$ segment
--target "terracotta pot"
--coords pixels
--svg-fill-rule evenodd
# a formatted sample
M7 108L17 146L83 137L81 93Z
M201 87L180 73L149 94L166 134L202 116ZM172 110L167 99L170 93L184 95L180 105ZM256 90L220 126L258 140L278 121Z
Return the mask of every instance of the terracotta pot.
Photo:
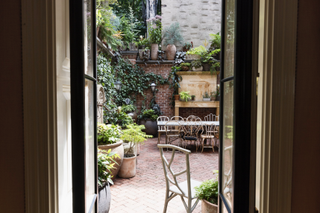
M108 213L110 209L111 199L111 194L110 187L109 183L107 184L101 188L99 188L99 194L98 192L99 197L98 204L99 208L98 213Z
M180 99L180 95L174 95L175 100L179 100Z
M176 46L174 45L167 45L166 52L167 60L173 60L175 59L176 51Z
M134 157L125 157L123 160L123 161L122 165L118 174L119 177L126 178L130 178L135 176L136 174L136 155L132 156Z
M120 157L120 160L119 158L115 159L117 163L117 164L113 165L116 167L112 169L111 172L113 176L112 179L113 180L115 179L118 173L123 162L124 156L124 152L123 143L124 142L120 141L114 144L102 145L98 145L98 148L104 150L109 151L107 150L111 149L111 152L117 153Z
M187 66L181 66L181 70L184 71L188 71L189 69L189 67Z
M201 213L218 213L218 205L213 204L205 200L201 200Z
M158 135L158 130L157 121L153 121L149 119L145 120L141 120L140 124L145 126L145 130L142 130L147 133L145 134L152 135L154 136L152 137L157 137Z
M158 44L151 44L151 59L153 60L157 60L158 58Z

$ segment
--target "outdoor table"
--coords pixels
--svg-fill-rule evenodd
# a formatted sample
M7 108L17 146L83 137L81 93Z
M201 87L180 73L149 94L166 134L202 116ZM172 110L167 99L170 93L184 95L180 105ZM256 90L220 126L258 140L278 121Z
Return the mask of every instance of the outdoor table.
M178 122L179 122L180 125L191 125L197 123L195 124L204 125L202 126L207 125L213 125L211 124L218 126L219 126L219 121L178 121L177 123L172 122L168 124L173 126L178 125ZM161 126L165 126L167 122L168 121L159 121L158 120L157 125Z

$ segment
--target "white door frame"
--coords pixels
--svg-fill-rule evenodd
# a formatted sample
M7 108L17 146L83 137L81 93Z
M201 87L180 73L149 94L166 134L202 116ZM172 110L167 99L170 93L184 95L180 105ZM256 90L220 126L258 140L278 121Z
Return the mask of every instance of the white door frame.
M261 156L259 186L259 212L280 212L284 213L291 212L292 153L293 143L293 131L295 79L297 16L297 0L260 0L260 37L259 68L260 72L259 87L260 94L258 102L258 143L261 142L260 152L256 154ZM23 0L21 5L22 11L22 40L23 62L23 90L25 169L25 199L26 213L58 212L57 149L56 126L57 119L56 112L56 59L55 16L55 0Z
M57 152L56 125L57 120L56 111L56 49L55 26L55 0L21 0L22 24L23 88L24 135L25 175L25 212L30 213L51 213L58 212Z

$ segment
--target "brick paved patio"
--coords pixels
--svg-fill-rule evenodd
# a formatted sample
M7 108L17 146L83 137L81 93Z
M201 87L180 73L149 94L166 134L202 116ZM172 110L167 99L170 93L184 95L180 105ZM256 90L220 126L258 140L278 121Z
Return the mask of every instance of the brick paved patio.
M157 147L157 137L149 140L141 147L140 155L138 156L137 173L135 177L128 179L116 178L115 185L111 186L111 193L112 199L111 204L110 213L155 213L162 212L163 210L165 194L165 182L162 164L159 151ZM212 171L218 169L218 152L213 153L211 149L205 149L203 153L195 151L195 147L188 147L192 152L190 156L191 178L200 181L214 178ZM169 202L167 213L184 213L185 209L179 195ZM185 168L185 158L183 154L178 152L176 153L173 168L181 170L181 168ZM195 213L200 213L200 201L194 212ZM160 139L163 144L164 141L164 137ZM169 156L170 150L166 156Z

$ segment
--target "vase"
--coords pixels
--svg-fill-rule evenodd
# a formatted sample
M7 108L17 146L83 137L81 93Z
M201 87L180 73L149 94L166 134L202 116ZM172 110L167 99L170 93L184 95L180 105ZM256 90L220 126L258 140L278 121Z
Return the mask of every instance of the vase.
M148 135L152 135L153 137L157 137L158 135L158 130L157 121L153 121L150 119L146 119L148 120L141 120L140 124L145 126L145 130L142 130Z
M112 179L113 181L116 177L119 171L123 161L124 156L124 152L123 143L122 141L118 141L117 143L104 145L98 145L98 148L102 150L108 151L110 149L112 150L110 151L117 154L121 157L119 158L121 159L117 158L114 160L118 163L116 164L115 164L113 169L111 169L111 174L113 175Z
M166 52L167 60L173 60L175 59L176 51L176 46L174 45L167 45Z
M123 159L123 163L120 169L118 176L122 178L130 178L135 176L136 174L136 155L134 155L130 157L126 157Z
M205 200L201 200L201 213L218 213L218 206L209 202Z
M153 60L157 60L158 58L158 44L151 44L151 59Z

